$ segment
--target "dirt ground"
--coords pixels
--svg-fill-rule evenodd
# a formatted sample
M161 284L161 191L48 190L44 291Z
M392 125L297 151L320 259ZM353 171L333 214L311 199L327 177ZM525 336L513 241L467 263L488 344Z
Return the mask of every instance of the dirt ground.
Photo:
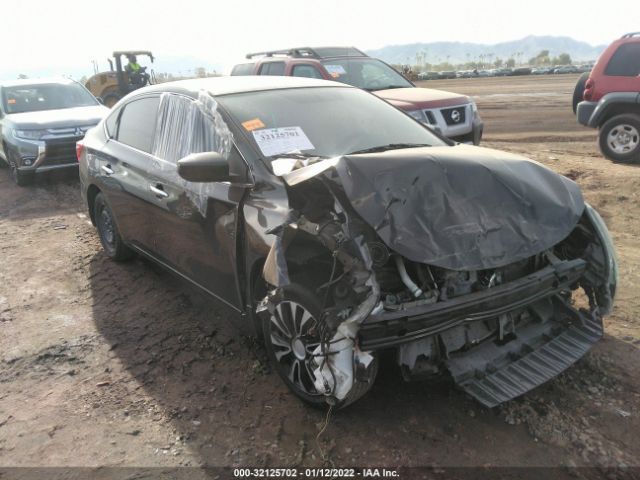
M209 301L157 267L139 259L127 264L115 264L105 257L82 204L76 178L46 176L29 188L18 188L11 181L7 169L0 169L0 466L321 466L432 466L434 472L446 466L597 466L593 471L554 470L554 479L607 471L609 467L640 466L640 297L640 168L613 164L602 157L596 146L596 132L577 125L569 104L576 76L547 76L422 82L423 86L451 90L474 96L485 121L485 145L526 155L579 182L588 201L602 213L614 237L621 266L615 311L605 321L606 337L583 359L559 377L527 395L495 410L486 410L446 382L404 383L391 359L384 362L376 384L368 396L348 410L333 414L319 438L327 413L309 408L297 401L264 362L262 348L249 338L239 337L233 323L238 319L221 305Z

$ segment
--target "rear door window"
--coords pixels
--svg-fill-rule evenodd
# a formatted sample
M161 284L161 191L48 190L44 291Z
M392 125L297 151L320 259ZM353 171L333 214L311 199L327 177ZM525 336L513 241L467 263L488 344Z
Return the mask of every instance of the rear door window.
M322 79L323 77L317 69L311 65L294 65L292 72L292 76L301 77Z
M260 75L283 76L285 71L285 66L284 62L269 62L261 65L259 73Z
M629 43L620 45L610 60L605 71L605 75L612 76L632 76L632 77L640 75L640 42L635 43Z
M117 134L117 141L147 153L151 153L153 144L159 101L159 96L154 96L134 100L124 106L124 110L121 114Z
M233 68L230 75L233 76L241 76L252 75L253 70L254 66L254 63L247 63L245 64L239 64L233 67Z

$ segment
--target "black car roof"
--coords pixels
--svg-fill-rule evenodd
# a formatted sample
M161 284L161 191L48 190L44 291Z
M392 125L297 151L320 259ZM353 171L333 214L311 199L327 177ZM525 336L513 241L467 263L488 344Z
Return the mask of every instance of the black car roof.
M355 88L345 84L331 81L298 77L272 76L226 76L184 80L164 83L148 86L137 90L131 95L136 96L143 94L157 92L165 92L178 93L196 97L200 91L204 90L214 96L238 93L283 89L318 87L340 87Z

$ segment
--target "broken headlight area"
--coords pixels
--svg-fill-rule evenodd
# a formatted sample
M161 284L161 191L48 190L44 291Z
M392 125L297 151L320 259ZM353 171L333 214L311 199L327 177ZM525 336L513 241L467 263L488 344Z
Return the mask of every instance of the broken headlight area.
M589 205L570 234L551 248L496 268L455 270L409 260L391 249L363 219L356 213L337 182L327 173L289 188L292 211L286 223L271 231L277 238L264 267L264 277L273 288L261 306L267 317L294 333L288 337L277 334L270 339L281 345L275 360L285 364L287 358L295 358L281 373L314 398L343 406L365 394L376 376L378 350L394 348L405 379L412 379L445 374L451 376L455 383L482 403L491 407L520 395L554 377L577 360L602 336L602 314L610 312L614 298L617 269L610 237L599 215ZM284 315L281 308L291 285L302 286L317 300L317 306L303 308L313 319L313 335L301 343L294 327L304 314L294 309Z

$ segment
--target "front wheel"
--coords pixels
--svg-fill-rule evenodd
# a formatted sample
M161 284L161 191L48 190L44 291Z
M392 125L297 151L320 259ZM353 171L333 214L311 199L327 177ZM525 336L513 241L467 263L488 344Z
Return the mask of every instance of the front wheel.
M621 114L613 117L604 123L600 129L599 136L600 149L605 157L616 162L623 163L636 163L640 162L640 116L633 114Z
M17 160L9 153L7 155L9 159L9 165L11 177L16 184L21 187L30 185L33 181L33 172L26 172L18 170Z
M314 370L323 357L314 356L314 352L320 343L320 319L321 311L317 300L312 293L300 285L293 284L281 289L271 301L270 313L263 315L263 331L267 353L279 376L293 393L307 403L316 407L325 406L327 398L322 392L318 392L314 384ZM376 356L368 368L368 382L355 381L351 392L335 406L342 408L356 401L369 391L375 378L378 367L378 360Z
M121 97L115 93L109 93L102 97L103 103L106 107L111 108L119 101Z
M94 217L99 236L104 250L109 257L116 261L124 261L130 259L133 255L132 250L127 247L123 241L117 228L112 212L105 199L102 193L99 193L94 200Z

